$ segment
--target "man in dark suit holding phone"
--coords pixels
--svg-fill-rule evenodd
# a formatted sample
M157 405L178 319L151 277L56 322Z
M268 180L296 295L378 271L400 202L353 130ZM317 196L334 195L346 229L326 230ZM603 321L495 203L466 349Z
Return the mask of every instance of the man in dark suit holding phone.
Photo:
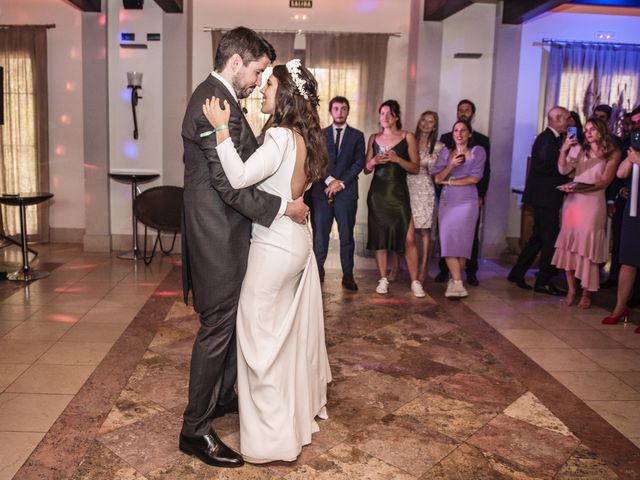
M479 200L479 208L483 207L490 180L490 141L488 137L474 130L471 135L469 146L482 146L486 153L486 157L482 179L476 184ZM466 273L467 283L473 286L478 286L479 282L477 278L479 246L479 227L481 216L479 215L475 230L473 247L472 248L471 257L466 263ZM457 110L457 120L465 120L471 124L476 112L476 106L471 100L463 99L458 103ZM439 272L434 280L439 283L447 280L449 276L449 270L443 257L439 262ZM452 131L442 135L440 140L450 150L455 148Z
M556 239L560 229L560 211L564 197L564 193L555 188L569 181L567 176L560 174L557 165L563 135L567 130L567 122L570 116L568 109L557 106L548 111L548 127L537 136L532 148L530 168L527 177L522 203L534 208L534 224L532 234L508 276L508 280L514 283L521 288L528 290L532 289L523 278L540 251L539 270L534 289L536 292L557 295L564 294L552 284L551 280L556 273L556 269L551 263Z
M365 145L363 133L346 124L350 106L347 98L337 95L329 102L329 111L334 123L325 129L326 143L329 156L329 161L326 179L313 184L311 191L313 231L314 230L313 246L322 282L324 278L324 264L327 256L330 232L335 217L338 226L340 242L340 258L343 275L342 284L345 289L355 292L358 288L353 276L355 242L354 234L358 197L358 175L363 170L365 161Z

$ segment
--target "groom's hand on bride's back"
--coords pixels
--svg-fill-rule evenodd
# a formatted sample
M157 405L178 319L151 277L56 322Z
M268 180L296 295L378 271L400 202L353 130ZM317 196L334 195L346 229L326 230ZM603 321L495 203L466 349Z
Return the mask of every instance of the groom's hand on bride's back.
M302 196L288 203L285 212L285 216L289 217L293 221L300 224L306 224L307 218L309 211L309 207L303 202L303 198Z

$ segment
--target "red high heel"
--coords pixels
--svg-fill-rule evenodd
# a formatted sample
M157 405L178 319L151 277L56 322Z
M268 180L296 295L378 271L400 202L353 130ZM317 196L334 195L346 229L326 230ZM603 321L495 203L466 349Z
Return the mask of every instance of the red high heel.
M628 307L623 310L623 311L620 315L616 316L611 315L606 317L602 320L602 324L607 325L612 325L616 324L621 320L627 323L630 311ZM640 326L636 331L636 333L640 333Z

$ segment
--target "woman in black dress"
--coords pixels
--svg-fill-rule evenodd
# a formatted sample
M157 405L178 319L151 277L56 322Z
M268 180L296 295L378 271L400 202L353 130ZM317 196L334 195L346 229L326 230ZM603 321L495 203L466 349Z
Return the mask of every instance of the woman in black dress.
M375 251L375 256L380 275L376 292L380 294L388 294L387 263L387 249L405 256L411 280L411 291L415 297L425 297L422 285L418 279L418 262L414 228L411 214L409 193L406 182L406 173L417 174L419 171L419 159L415 137L412 133L401 129L400 106L396 100L387 100L379 107L379 121L383 131L372 135L369 139L366 157L365 174L374 173L367 200L368 210L368 236L367 249Z
M640 248L638 248L638 239L640 235L640 201L636 201L637 216L631 218L630 211L633 199L629 198L626 203L622 224L619 253L620 269L618 279L618 288L616 305L611 315L602 320L602 324L615 324L622 320L626 320L629 315L629 309L626 304L631 295L638 268L640 267ZM640 151L633 148L629 148L627 155L618 168L617 174L618 178L627 178L627 186L630 192L631 173L634 165L640 166ZM634 124L634 131L640 130L640 106L632 112L632 120ZM640 327L635 329L635 333L640 333Z

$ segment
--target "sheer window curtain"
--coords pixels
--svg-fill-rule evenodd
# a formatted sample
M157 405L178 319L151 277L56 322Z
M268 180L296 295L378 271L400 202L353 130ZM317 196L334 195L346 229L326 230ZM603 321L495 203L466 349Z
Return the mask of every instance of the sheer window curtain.
M5 116L5 124L0 126L0 191L4 193L13 193L43 191L49 191L48 111L46 27L34 27L13 26L0 28L0 66L4 66ZM46 203L27 208L27 228L30 238L37 240L48 240L49 226L48 208ZM0 231L7 235L15 235L20 233L19 210L15 207L2 206L0 217Z
M328 113L328 102L333 96L340 95L349 98L351 109L348 123L368 134L378 129L378 116L377 109L383 98L387 54L388 34L369 34L347 33L326 34L322 33L306 33L306 66L312 70L319 83L321 101L320 108L321 119L324 125L330 124L331 119Z
M590 116L594 106L600 104L608 104L614 108L611 127L614 133L618 132L622 113L632 110L640 98L640 45L625 45L573 42L551 42L547 68L547 77L544 101L544 115L553 105L561 105L579 113L583 121Z

